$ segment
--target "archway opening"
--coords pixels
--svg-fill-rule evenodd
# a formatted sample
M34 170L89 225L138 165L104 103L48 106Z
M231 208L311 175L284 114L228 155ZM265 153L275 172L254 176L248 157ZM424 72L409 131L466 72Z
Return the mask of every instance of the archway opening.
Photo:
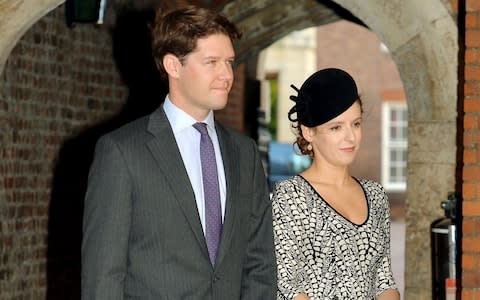
M348 21L344 20L293 32L274 43L260 53L257 68L257 77L262 83L261 108L265 113L272 141L268 153L268 174L271 187L277 182L292 176L309 165L301 162L292 145L295 139L287 114L293 103L288 97L295 94L290 85L300 86L307 77L317 70L328 67L337 67L347 70L357 81L364 106L363 137L362 146L358 156L351 168L354 177L371 179L381 183L385 187L390 201L392 221L391 238L392 260L392 268L400 293L404 295L405 231L405 207L407 167L407 103L403 85L396 66L387 48L376 34L364 27ZM291 151L282 150L277 144L282 144ZM300 163L302 168L295 167L295 162Z

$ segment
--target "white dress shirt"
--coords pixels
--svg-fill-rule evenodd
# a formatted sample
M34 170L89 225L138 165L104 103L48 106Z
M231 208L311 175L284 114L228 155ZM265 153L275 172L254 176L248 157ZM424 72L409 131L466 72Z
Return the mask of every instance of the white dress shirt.
M188 114L173 104L167 95L163 105L167 118L171 126L181 155L194 192L197 206L203 230L205 233L205 206L202 176L202 171L200 153L200 133L193 126L198 121ZM213 112L211 111L203 122L207 124L207 129L214 147L218 172L221 204L222 216L223 223L225 213L226 191L226 184L224 168L217 134L215 129Z

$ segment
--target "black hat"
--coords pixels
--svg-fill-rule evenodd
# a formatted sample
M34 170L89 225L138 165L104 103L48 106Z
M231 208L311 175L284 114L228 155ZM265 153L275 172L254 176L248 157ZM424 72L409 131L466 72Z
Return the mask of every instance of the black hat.
M310 76L302 85L300 90L293 85L290 86L297 91L299 95L290 97L295 103L288 113L289 120L293 122L298 122L308 127L314 127L322 124L336 117L348 109L353 103L359 99L357 87L353 78L346 72L340 69L332 68L326 68L318 71ZM296 120L292 115L296 112Z

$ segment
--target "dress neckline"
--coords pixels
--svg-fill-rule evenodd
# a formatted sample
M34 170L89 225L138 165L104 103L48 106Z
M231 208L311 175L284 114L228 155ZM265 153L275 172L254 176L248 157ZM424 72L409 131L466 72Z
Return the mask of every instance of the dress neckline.
M337 215L347 222L353 225L358 227L362 226L367 223L370 217L370 204L368 200L368 196L360 180L353 176L352 177L360 186L363 192L365 201L366 201L367 207L367 215L365 219L362 223L356 223L350 220L328 203L325 199L313 186L310 182L301 175L297 174L296 176L309 186L312 191L317 195L320 200L324 203Z

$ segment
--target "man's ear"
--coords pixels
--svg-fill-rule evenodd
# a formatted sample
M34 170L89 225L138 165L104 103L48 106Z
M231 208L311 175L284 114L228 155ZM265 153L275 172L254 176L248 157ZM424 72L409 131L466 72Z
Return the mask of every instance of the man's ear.
M163 58L163 65L165 70L169 76L174 78L178 78L178 71L181 64L180 60L174 55L172 54L166 54Z

